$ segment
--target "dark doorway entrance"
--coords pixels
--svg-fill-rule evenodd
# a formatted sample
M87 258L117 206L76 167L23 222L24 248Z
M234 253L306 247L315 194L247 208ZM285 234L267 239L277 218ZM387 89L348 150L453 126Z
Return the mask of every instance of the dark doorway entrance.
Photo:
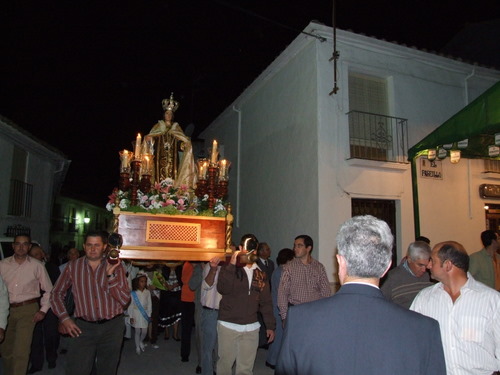
M498 232L500 229L500 204L485 204L485 206L488 206L488 209L485 209L486 219L486 230L493 230Z
M396 200L363 199L352 199L351 204L352 212L352 216L365 215L371 215L386 222L390 228L394 238L392 254L392 262L391 269L399 264L397 263L396 230Z

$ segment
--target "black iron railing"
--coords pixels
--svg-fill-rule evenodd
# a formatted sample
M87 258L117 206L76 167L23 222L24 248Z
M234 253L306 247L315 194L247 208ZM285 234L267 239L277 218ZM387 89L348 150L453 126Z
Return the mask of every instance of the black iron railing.
M9 201L8 215L16 216L31 217L32 203L33 189L33 185L15 179L11 179Z
M408 140L407 119L400 118L359 111L350 111L348 114L349 126L350 158L355 158L402 163L407 163L408 149Z

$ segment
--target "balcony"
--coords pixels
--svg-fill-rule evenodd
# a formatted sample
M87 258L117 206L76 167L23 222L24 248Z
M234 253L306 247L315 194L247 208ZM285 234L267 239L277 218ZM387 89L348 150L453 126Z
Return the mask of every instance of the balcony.
M33 185L14 179L11 180L10 191L8 213L8 215L26 217L31 217L32 202L33 190Z
M407 119L400 118L376 114L358 111L351 111L348 113L349 129L350 153L350 159L361 159L400 163L408 163L407 159L408 155L408 140Z

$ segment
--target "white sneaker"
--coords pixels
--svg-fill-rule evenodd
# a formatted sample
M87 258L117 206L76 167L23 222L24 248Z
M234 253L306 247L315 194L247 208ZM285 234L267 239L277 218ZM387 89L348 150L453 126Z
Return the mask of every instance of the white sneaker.
M141 348L140 347L136 347L136 354L139 355L141 354Z
M140 343L140 351L141 349L143 353L145 350L146 345L144 343Z
M153 343L152 348L157 349L159 348L159 345L155 344L154 345Z

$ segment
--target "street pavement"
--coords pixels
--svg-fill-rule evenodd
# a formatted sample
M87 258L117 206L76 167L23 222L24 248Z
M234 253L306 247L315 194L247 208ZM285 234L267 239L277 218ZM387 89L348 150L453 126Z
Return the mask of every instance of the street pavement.
M154 349L149 344L141 355L136 355L133 339L127 340L124 343L120 363L118 369L117 375L194 375L197 364L197 355L193 345L189 362L181 362L180 353L180 342L176 342L171 338L168 340L163 340L160 334L159 349ZM259 348L254 369L254 375L273 375L275 371L265 366L265 362L267 351ZM55 369L48 369L45 361L43 371L34 373L36 375L64 375L65 359L66 355L59 355Z

